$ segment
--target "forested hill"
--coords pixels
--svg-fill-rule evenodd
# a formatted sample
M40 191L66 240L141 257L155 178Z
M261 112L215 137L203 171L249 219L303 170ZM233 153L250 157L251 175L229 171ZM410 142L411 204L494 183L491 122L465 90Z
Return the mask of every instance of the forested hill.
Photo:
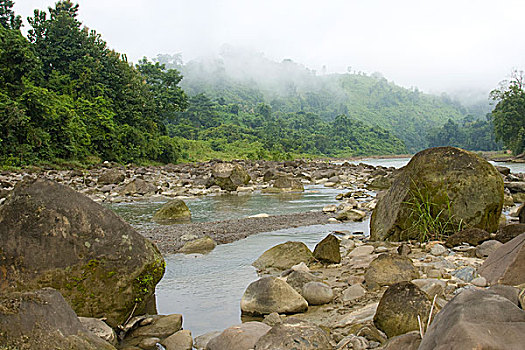
M428 146L427 134L430 129L443 126L449 119L456 122L471 114L475 114L446 96L435 96L422 93L417 88L406 89L389 82L378 73L369 75L349 69L350 73L325 75L320 72L316 72L290 60L285 60L279 63L269 60L262 54L236 48L225 46L217 59L191 61L183 65L178 56L158 55L157 60L167 66L181 70L184 78L180 84L189 96L204 94L212 100L218 101L222 104L237 105L243 110L252 110L260 103L267 104L274 115L281 118L290 113L302 112L314 115L324 121L333 121L338 115L346 115L352 120L362 122L366 125L385 129L404 141L408 151L414 152ZM479 115L470 116L479 119Z

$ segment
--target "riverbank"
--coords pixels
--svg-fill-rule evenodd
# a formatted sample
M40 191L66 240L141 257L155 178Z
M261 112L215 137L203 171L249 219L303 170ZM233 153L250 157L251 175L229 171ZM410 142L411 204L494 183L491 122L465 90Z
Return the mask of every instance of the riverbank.
M214 222L178 224L150 227L139 229L139 233L153 241L164 255L177 252L186 242L207 236L211 237L213 240L219 244L231 243L257 233L274 231L287 228L324 224L328 223L328 219L333 218L333 213L325 213L321 211L311 212L263 217L252 217Z

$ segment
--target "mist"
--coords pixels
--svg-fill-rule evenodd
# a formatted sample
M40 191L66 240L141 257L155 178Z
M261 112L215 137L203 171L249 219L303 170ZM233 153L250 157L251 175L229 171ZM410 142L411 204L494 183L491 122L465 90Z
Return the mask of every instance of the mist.
M317 74L344 73L350 70L368 73L379 72L387 79L407 88L416 87L426 92L481 98L509 75L512 69L524 67L525 48L522 27L522 15L525 11L525 2L516 0L490 1L449 0L441 1L427 1L403 0L394 2L386 0L358 1L333 0L323 3L308 0L264 1L224 0L171 1L117 0L80 0L80 20L87 26L98 31L113 49L126 54L130 60L135 62L144 56L155 57L160 53L181 54L185 62L222 55L225 44L264 53L266 57L277 62L288 59L303 65ZM45 9L55 1L45 0L17 0L14 9L25 19L36 8ZM258 66L254 66L252 74L257 74Z

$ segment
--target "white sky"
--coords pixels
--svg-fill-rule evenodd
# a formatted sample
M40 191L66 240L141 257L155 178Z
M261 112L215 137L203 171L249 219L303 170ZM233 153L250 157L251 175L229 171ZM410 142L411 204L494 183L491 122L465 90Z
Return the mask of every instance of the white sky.
M277 61L289 58L319 72L324 64L329 72L346 72L348 66L355 70L371 73L377 71L396 83L407 87L416 86L428 92L467 90L489 91L509 75L513 68L525 69L525 0L314 0L78 0L80 7L80 20L87 26L98 31L111 47L128 55L128 59L135 61L143 56L154 57L159 53L182 53L184 62L198 57L216 53L223 44L252 48ZM15 11L25 19L35 8L44 9L54 4L54 0L15 0Z

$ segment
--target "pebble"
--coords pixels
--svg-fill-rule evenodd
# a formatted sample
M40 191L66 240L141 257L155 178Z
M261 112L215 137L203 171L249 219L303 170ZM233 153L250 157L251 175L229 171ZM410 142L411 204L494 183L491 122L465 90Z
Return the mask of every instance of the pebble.
M435 256L439 256L443 255L448 252L447 248L440 244L434 244L430 250L430 254L434 255Z
M474 278L476 271L473 267L469 266L462 268L453 272L453 275L458 278L466 282L471 282Z

